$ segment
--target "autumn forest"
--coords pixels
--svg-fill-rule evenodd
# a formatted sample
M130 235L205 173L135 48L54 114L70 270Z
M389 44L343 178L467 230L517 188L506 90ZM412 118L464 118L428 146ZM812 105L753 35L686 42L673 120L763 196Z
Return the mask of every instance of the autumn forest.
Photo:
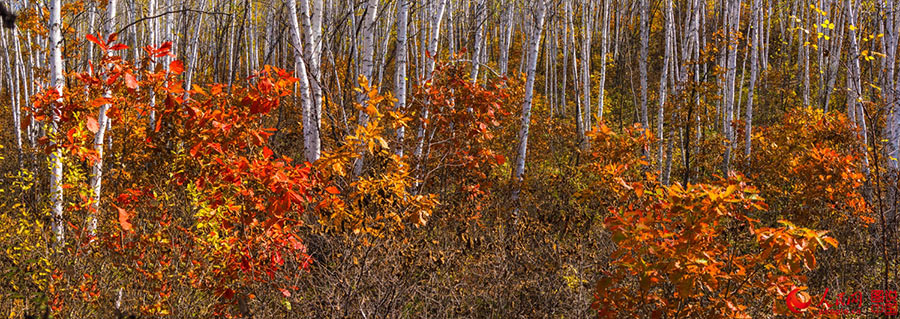
M11 318L475 318L860 318L897 314L900 281L900 1L828 0L186 0L0 0L0 316Z

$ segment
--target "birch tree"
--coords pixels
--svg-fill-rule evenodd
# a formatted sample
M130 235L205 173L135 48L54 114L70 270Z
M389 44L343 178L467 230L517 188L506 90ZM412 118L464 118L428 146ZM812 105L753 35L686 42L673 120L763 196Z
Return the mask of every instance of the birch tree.
M378 0L368 0L365 6L363 21L361 27L363 35L362 36L360 63L360 76L370 81L372 79L374 64L375 34L376 20L379 2ZM355 161L354 171L354 175L357 176L361 174L364 161L364 153ZM358 124L365 127L368 123L368 114L361 110L358 113ZM367 102L368 97L365 90L360 90L357 96L357 103L364 106ZM432 70L434 65L432 61Z
M529 129L532 105L536 68L541 35L542 35L546 5L545 0L536 0L534 4L535 8L531 34L529 38L528 51L526 66L527 73L525 86L524 99L522 106L522 117L520 129L518 136L519 140L517 148L517 153L514 176L515 182L520 184L523 180L525 169ZM520 186L516 186L513 196L513 201L517 203Z
M753 97L758 74L758 68L760 51L760 34L761 20L759 16L761 13L761 0L754 0L751 9L752 32L751 30L752 43L749 49L750 60L750 66L751 70L745 118L745 143L744 154L749 158L751 151L752 123L753 113Z
M726 147L723 164L723 171L727 173L730 169L730 163L732 150L734 146L734 136L733 127L735 84L737 55L738 36L738 26L740 18L740 0L727 0L727 5L725 17L726 21L726 30L727 42L725 43L726 59L723 105L724 103L724 115L723 129L726 140Z
M476 4L475 13L476 18L475 21L475 38L473 44L474 47L472 57L473 63L471 75L471 79L473 83L477 83L479 71L479 67L482 62L481 57L483 49L484 26L485 18L487 14L485 6L485 0L477 0Z
M296 0L288 0L288 12L291 28L291 41L294 48L294 66L299 88L303 127L304 131L304 142L306 159L311 162L316 160L318 155L317 150L312 148L308 139L313 133L309 132L318 124L313 123L311 114L312 108L309 79L306 66L303 60L303 44L301 40L301 34L300 27L297 16L297 9Z
M861 86L860 79L859 48L856 31L856 0L845 0L845 7L848 17L848 22L850 26L849 37L850 47L848 53L847 89L848 91L846 104L847 106L847 112L859 128L859 137L861 141L861 150L864 155L863 160L864 161L863 168L868 176L869 172L868 165L869 163L867 150L868 144L866 117L865 111L860 100Z
M504 13L503 14L503 26L504 32L499 36L502 42L500 45L499 70L501 76L506 76L507 74L509 58L509 51L512 40L514 24L515 24L513 20L515 9L515 5L507 5Z
M304 137L307 161L312 162L316 161L321 155L321 134L322 90L319 80L321 75L320 67L322 52L322 15L323 5L322 0L301 0L302 22L305 34L304 54L307 59L303 62L309 66L307 73L311 96L310 111L304 115Z
M407 72L407 66L408 56L407 52L408 44L407 37L408 31L407 27L409 14L409 8L410 4L409 0L398 0L397 10L397 58L395 75L394 80L394 88L397 101L396 109L401 110L405 110L406 106ZM394 153L401 157L403 156L403 142L406 128L402 126L396 131L397 145Z
M639 0L640 20L640 54L639 58L640 86L640 112L642 128L645 130L650 130L649 123L647 101L648 96L647 71L648 44L649 38L649 0Z
M667 95L667 86L669 65L672 59L673 45L673 21L672 4L671 0L663 0L664 10L665 31L664 40L664 55L660 78L659 91L659 102L657 114L657 135L658 143L657 158L658 167L661 177L664 164L664 114Z
M91 214L89 217L88 230L91 236L95 236L98 222L97 216L101 214L100 205L103 172L104 146L104 138L110 122L106 114L111 105L109 104L102 104L98 112L97 119L98 127L93 142L94 149L97 154L97 158L92 167L92 176L90 182L93 196ZM116 10L117 4L117 0L110 0L107 4L107 15L104 33L108 36L115 32ZM112 97L112 91L108 88L103 92L103 97L108 99ZM108 56L112 56L113 51L107 51Z
M50 0L50 13L48 24L50 45L50 85L62 96L65 83L62 56L63 41L61 29L62 25L61 14L61 0ZM63 208L64 195L62 186L63 170L63 165L62 161L63 153L62 149L54 149L55 142L51 142L51 149L55 150L50 154L51 175L50 180L51 206L53 221L52 230L55 236L57 247L63 247L65 239ZM51 117L51 122L48 128L47 134L53 141L57 132L60 119L59 113L54 111ZM63 102L61 97L54 106L59 107Z
M604 92L605 88L607 63L609 30L609 8L610 0L604 0L603 3L602 15L601 36L600 46L601 52L600 56L601 60L600 67L600 73L598 83L597 119L602 125L605 105L605 96Z

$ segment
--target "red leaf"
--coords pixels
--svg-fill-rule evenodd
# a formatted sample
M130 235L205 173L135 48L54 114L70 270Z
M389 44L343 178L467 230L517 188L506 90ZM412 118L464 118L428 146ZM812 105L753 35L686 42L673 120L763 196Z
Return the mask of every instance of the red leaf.
M89 116L87 118L86 125L89 131L96 134L99 130L99 125L97 119L93 117Z
M110 33L107 39L107 44L114 42L117 38L118 37L118 33Z
M111 47L110 50L115 51L120 50L124 50L129 48L128 45L120 43Z
M505 164L506 160L506 158L502 155L497 154L496 156L495 154L495 160L496 160L498 165L502 165Z
M192 147L189 152L192 157L196 157L196 156L202 145L203 144L199 143Z
M169 65L169 71L174 74L176 75L180 74L184 71L184 67L182 62L179 60L173 60Z
M264 158L266 158L267 159L272 157L274 153L272 150L267 147L263 147L263 150L262 150Z
M86 34L86 39L92 42L93 42L105 50L107 48L106 44L100 41L97 37L92 34L88 34L87 36Z
M114 206L117 208L118 212L118 220L123 230L126 231L132 232L133 230L133 226L130 221L130 217L127 211L117 206Z
M284 296L286 297L290 297L291 295L290 291L287 291L289 290L283 288L279 288L279 289Z

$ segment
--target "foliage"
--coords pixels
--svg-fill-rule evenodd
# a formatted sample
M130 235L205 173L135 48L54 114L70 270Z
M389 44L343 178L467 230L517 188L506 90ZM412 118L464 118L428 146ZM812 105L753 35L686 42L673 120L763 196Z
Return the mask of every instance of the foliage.
M816 267L814 252L818 248L837 247L837 242L820 231L799 228L784 220L779 227L765 227L750 216L767 208L753 187L737 176L714 184L696 184L686 187L676 184L671 187L646 187L640 182L622 182L619 191L622 201L629 205L609 208L611 216L604 222L618 248L612 256L614 268L598 283L594 306L602 317L636 316L643 317L750 317L748 307L762 290L778 296L785 296L796 282L806 281L802 271Z

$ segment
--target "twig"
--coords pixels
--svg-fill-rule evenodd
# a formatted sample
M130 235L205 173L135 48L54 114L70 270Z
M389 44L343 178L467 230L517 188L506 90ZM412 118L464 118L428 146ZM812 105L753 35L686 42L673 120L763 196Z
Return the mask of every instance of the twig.
M142 22L147 20L154 19L171 14L176 13L192 12L197 13L215 15L224 15L231 16L231 13L217 12L205 11L185 8L183 9L165 12L154 16L146 17L136 20L129 24L123 27L116 32L118 34L124 31L130 27L134 25Z

